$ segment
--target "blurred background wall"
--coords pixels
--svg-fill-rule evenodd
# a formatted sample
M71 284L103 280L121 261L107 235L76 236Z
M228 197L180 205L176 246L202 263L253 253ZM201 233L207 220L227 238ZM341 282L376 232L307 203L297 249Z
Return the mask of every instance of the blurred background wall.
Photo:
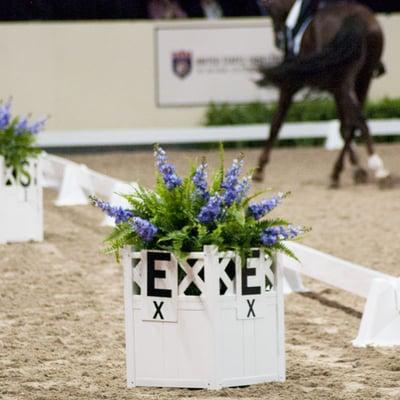
M140 127L171 127L200 125L206 107L188 107L158 108L155 99L155 70L154 26L194 26L207 24L214 26L253 24L258 26L268 23L266 19L254 18L211 21L191 20L165 23L150 21L136 22L128 21L78 22L4 22L0 24L0 98L14 97L16 113L31 112L37 114L48 113L51 117L49 129L114 129ZM388 71L386 75L373 83L371 97L377 99L387 96L400 98L400 54L397 49L400 38L400 15L380 16L386 36L386 46L384 60Z

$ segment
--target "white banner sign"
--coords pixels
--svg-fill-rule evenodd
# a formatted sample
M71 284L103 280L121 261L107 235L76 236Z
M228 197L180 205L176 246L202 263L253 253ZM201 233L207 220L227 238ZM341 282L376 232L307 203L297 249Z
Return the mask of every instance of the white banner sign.
M162 27L156 28L157 80L157 101L159 106L178 106L205 105L211 102L222 103L242 103L256 101L268 101L275 100L277 91L273 88L263 89L258 88L254 82L257 77L256 68L260 63L271 63L280 59L280 54L274 47L272 26L266 21L264 26L216 27L208 26L191 28L183 27L166 28Z

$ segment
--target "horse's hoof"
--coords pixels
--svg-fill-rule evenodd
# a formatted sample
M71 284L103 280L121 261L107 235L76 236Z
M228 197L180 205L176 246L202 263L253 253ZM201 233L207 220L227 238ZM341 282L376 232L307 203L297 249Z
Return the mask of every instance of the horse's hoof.
M364 184L368 182L368 175L367 171L362 168L358 168L354 170L353 175L353 180L356 185L359 184Z
M338 179L331 178L329 185L329 189L339 189L340 187L340 183Z
M394 187L394 180L391 175L387 175L386 177L380 178L377 180L378 184L378 187L383 190L388 189L390 189Z
M264 178L264 175L262 170L260 169L256 169L253 174L252 179L253 181L258 182L262 182Z

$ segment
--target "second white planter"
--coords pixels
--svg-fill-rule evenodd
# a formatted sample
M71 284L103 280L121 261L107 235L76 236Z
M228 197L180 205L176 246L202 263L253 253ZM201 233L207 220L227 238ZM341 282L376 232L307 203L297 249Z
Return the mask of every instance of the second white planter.
M33 160L28 163L25 169L30 176L24 176L16 179L11 169L5 166L4 159L0 156L0 243L34 241L43 241L43 196L41 183L40 164L40 160Z
M239 256L232 252L220 253L215 246L205 246L203 252L192 253L183 261L178 261L172 253L148 250L139 252L126 249L123 256L125 291L126 354L128 387L141 386L205 388L211 389L285 380L284 319L282 284L282 274L276 262L266 257L262 251L256 249L243 267Z

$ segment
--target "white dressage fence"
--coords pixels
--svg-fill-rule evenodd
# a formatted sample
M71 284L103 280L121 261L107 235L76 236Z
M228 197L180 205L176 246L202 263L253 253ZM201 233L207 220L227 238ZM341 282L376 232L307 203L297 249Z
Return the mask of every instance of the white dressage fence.
M70 131L46 131L39 134L38 145L45 148L74 146L79 147L106 146L147 145L157 143L167 144L216 142L225 141L262 141L267 138L270 126L266 124L255 124L251 125L240 125L213 127L149 129L92 130ZM285 123L279 137L281 139L325 138L325 146L328 150L341 149L343 144L340 134L340 123L336 120L322 122ZM374 136L400 135L400 119L389 119L387 120L370 120L369 124L371 131Z
M389 346L400 345L400 279L329 255L297 243L287 243L299 258L300 263L288 257L280 257L285 277L284 286L286 294L292 291L299 292L306 291L302 283L301 274L305 275L367 299L357 338L353 341L353 345L359 347L370 345L383 346ZM59 191L56 205L73 205L88 204L88 194L94 194L116 206L126 206L126 201L114 192L135 191L135 184L130 185L122 181L114 179L71 161L53 155L43 154L42 161L44 180L44 186L55 188ZM103 224L112 225L112 221L106 218Z

